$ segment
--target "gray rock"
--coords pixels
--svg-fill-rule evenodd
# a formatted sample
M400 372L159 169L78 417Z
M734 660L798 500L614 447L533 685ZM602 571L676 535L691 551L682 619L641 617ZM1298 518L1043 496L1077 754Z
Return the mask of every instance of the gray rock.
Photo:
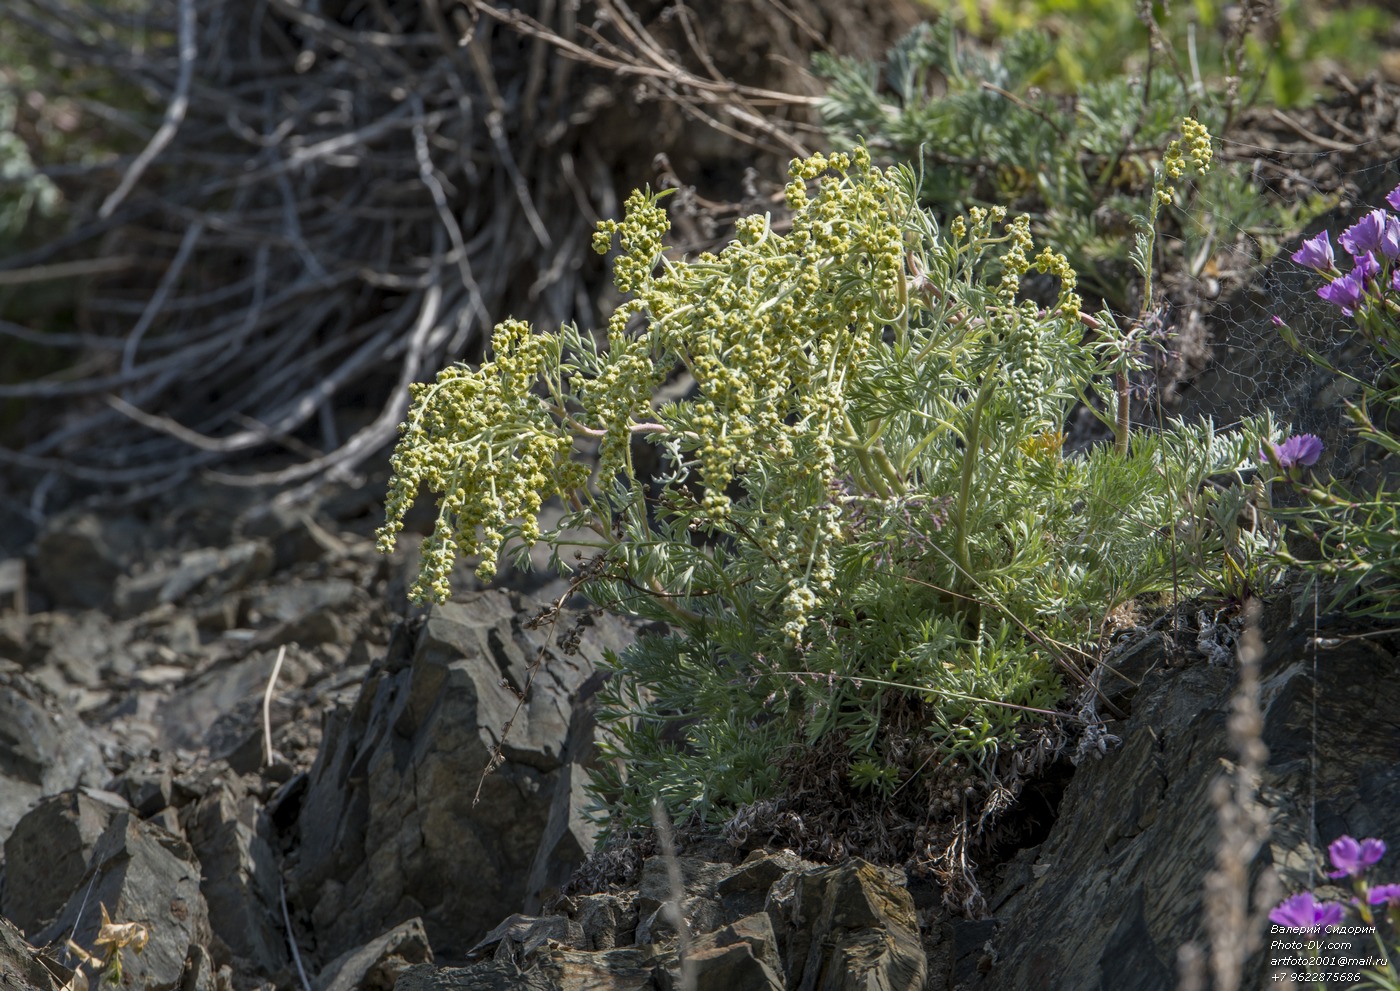
M466 948L522 904L564 765L573 698L605 648L620 650L632 638L626 625L608 617L584 629L580 653L569 657L550 644L526 704L517 712L517 694L527 683L528 670L550 633L525 628L534 608L515 594L484 591L434 609L413 643L391 645L389 659L371 670L351 711L330 716L300 819L300 862L291 879L296 901L308 910L321 951L336 956L408 917L421 916L435 947ZM482 782L479 804L473 798L495 743L509 722L504 765Z
M28 933L36 933L55 920L71 893L79 887L96 843L122 806L103 793L70 790L43 799L21 819L5 843L5 881L0 899L0 913Z
M576 897L573 901L575 906L573 916L581 926L584 936L579 948L587 950L608 950L620 946L631 945L635 940L638 917L635 892L603 893Z
M276 569L282 572L300 564L312 564L327 558L335 559L344 556L347 550L345 542L327 530L305 510L273 504L247 516L241 531L244 536L269 539L274 549Z
M177 561L157 564L142 574L122 577L116 581L115 601L118 611L125 616L136 616L160 605L180 603L191 597L204 601L220 599L271 573L274 557L269 547L262 541L243 541L226 548L202 548L182 554Z
M463 967L434 968L430 965L420 965L402 972L394 986L394 991L567 991L658 991L659 986L654 975L655 956L643 949L626 948L594 953L562 950L551 956L549 963L522 972L517 965L508 960L490 960Z
M715 895L721 900L726 918L735 919L771 909L785 902L777 886L786 879L795 878L803 870L815 868L815 864L803 860L790 851L785 850L772 853L755 850L736 868L715 885Z
M228 991L230 984L230 973L225 969L222 974L215 969L214 961L206 948L198 943L191 946L180 991Z
M483 593L435 614L420 635L377 664L333 719L318 768L299 826L303 858L341 856L332 846L354 839L336 870L307 887L300 869L290 893L323 958L349 928L334 967L377 956L378 920L421 915L441 954L455 960L512 910L546 902L593 839L581 813L581 785L597 734L587 699L598 681L552 654L539 676L548 692L518 718L507 751L516 759L486 783L508 782L506 796L533 834L488 881L519 892L482 908L480 929L454 928L447 893L435 903L424 873L436 872L437 890L457 888L506 846L498 837L519 828L507 812L471 810L470 799L496 729L508 719L515 696L499 683L522 684L534 634L520 628L528 607L503 593ZM928 989L1174 988L1175 949L1202 934L1200 892L1216 844L1209 782L1230 750L1224 731L1235 670L1166 654L1165 638L1151 633L1112 654L1103 685L1132 718L1110 727L1125 744L1080 766L1050 839L1005 867L1005 884L987 891L995 919L946 923L947 958L923 982ZM771 977L792 988L843 980L852 966L875 987L912 986L918 971L918 920L851 925L852 906L895 904L899 877L876 868L869 879L834 880L794 857L757 854L739 868L685 857L685 912L694 932L689 956L701 990L767 988ZM636 890L565 898L567 918L510 918L477 949L491 957L461 968L404 967L376 980L439 987L679 987L676 934L662 906L672 896L663 863L643 863ZM216 982L215 962L236 961L239 976L289 977L274 891L254 889L277 871L252 798L216 775L187 796L155 767L146 775L140 764L118 779L118 786L148 814L162 804L187 802L184 828L198 849L217 938L187 953L187 983ZM1345 640L1323 654L1319 699L1318 841L1342 834L1383 836L1400 815L1393 757L1400 740L1376 714L1400 703L1380 654ZM1269 621L1271 648L1265 671L1266 739L1273 753L1264 784L1276 827L1271 859L1300 888L1321 852L1309 845L1302 797L1310 792L1312 666L1304 633L1288 628L1284 606ZM275 649L215 665L180 688L179 723L208 736L210 714L232 716L260 697ZM48 651L55 630L98 630L90 622L34 617ZM16 750L0 772L23 766L38 737L15 731L8 742ZM54 832L76 829L70 860L93 848L93 829L54 822ZM84 885L55 857L57 903ZM282 677L291 683L317 677L292 650ZM23 680L31 701L62 730L63 713ZM5 896L22 899L42 878L16 883L13 867ZM11 863L49 863L49 854L6 854ZM276 954L246 951L257 928ZM342 834L318 830L319 822L354 823ZM1256 958L1246 988L1266 977ZM230 925L213 906L237 906Z
M91 734L74 715L65 713L37 686L22 675L0 673L0 839L8 838L16 824L39 798L73 788L81 784L100 785L107 776L100 751Z
M784 991L783 970L770 917L764 912L739 920L716 931L699 937L691 945L687 958L695 983L695 991ZM677 979L683 971L679 964L674 971L668 971L672 985L680 991L684 983Z
M53 614L54 625L50 633L51 646L45 662L58 667L70 683L88 688L101 687L106 673L129 674L132 666L123 656L131 633L113 623L100 613L85 612L71 618Z
M31 618L13 613L0 614L0 660L11 662L18 666L24 666L31 655L29 649L33 638Z
M475 959L488 956L496 960L509 960L519 963L526 960L552 941L577 946L583 941L583 930L580 924L562 915L539 918L517 913L506 919L468 951L467 957Z
M269 620L282 624L275 634L277 640L308 646L319 643L348 643L355 629L349 621L357 607L362 605L365 595L355 584L345 579L328 579L319 581L294 582L267 589L250 597L249 618L252 623Z
M727 922L722 904L715 896L719 884L735 870L731 865L710 863L698 857L682 856L678 858L684 881L683 912L693 931L710 932ZM668 865L662 857L651 857L644 862L638 882L636 904L638 923L635 939L639 943L652 943L674 938L676 931L666 905L674 898Z
M1211 785L1235 754L1226 727L1236 676L1235 668L1212 666L1199 658L1172 670L1158 641L1133 662L1144 674L1125 724L1113 729L1124 743L1102 759L1082 763L1061 802L1059 816L1028 871L1017 873L989 899L997 924L985 975L962 973L959 987L972 991L1044 989L1169 991L1177 987L1177 951L1190 940L1206 945L1202 892L1220 841ZM1316 842L1323 846L1341 835L1389 837L1400 818L1400 724L1377 714L1400 711L1400 685L1393 676L1393 663L1364 640L1340 640L1321 655L1316 685L1308 631L1287 626L1287 603L1280 603L1263 624L1267 650L1261 671L1264 742L1270 753L1261 779L1261 798L1273 826L1269 849L1249 870L1251 891L1269 860L1291 893L1313 886L1309 871L1326 857L1313 843L1309 797L1316 786ZM1250 959L1243 987L1271 986L1266 953ZM1318 733L1312 734L1314 696Z
M392 991L400 975L415 965L433 962L433 954L421 921L414 917L361 947L344 954L324 968L313 984L313 991Z
M216 748L220 757L237 743L229 744L220 719L244 706L249 713L256 713L257 723L243 718L245 731L260 727L261 700L276 662L278 649L271 647L219 661L188 680L161 703L156 721L160 731L159 748L196 750L206 747ZM283 692L306 681L309 668L317 664L296 647L288 647L278 679L278 690Z
M215 959L220 964L232 963L239 972L253 971L274 976L290 965L280 915L280 869L255 800L247 794L240 778L230 772L220 775L208 792L186 811L184 828L202 869L200 888L208 908L209 925L221 948L216 945Z
M538 913L543 906L562 891L575 870L594 849L600 826L588 818L586 811L593 802L585 789L591 771L597 763L600 732L596 718L597 693L605 681L603 672L595 672L579 687L574 701L564 749L563 761L555 783L544 830L528 878L524 908L527 913Z
M890 871L858 859L804 873L798 881L791 915L781 921L790 927L785 942L788 986L803 991L923 991L927 967L912 897L904 886L902 872Z
M563 899L568 915L540 918L512 915L471 951L489 957L462 967L416 967L400 975L397 991L444 991L448 989L534 988L567 991L599 989L682 991L688 975L697 991L743 991L904 989L922 991L926 969L912 900L903 886L902 871L882 869L858 860L831 867L817 866L786 854L757 854L742 868L692 857L680 858L684 913L692 935L683 965L676 930L654 924L649 938L636 923L639 914L660 917L661 890L670 891L665 862L655 857L645 863L638 891ZM737 916L726 905L739 895L759 894L772 910Z
M77 510L56 515L47 521L36 542L35 562L36 584L56 608L101 608L110 603L114 587L133 559L140 553L142 532L139 524L130 517L104 518L90 511Z
M127 952L123 959L123 973L133 986L155 991L172 991L180 986L193 950L210 939L207 910L199 888L200 868L188 844L126 810L117 814L97 842L84 877L56 921L37 936L36 942L51 943L71 937L79 946L92 951L100 924L99 906L103 906L114 923L139 922L148 928L150 941L141 954Z
M124 798L141 818L150 818L171 804L173 796L173 778L170 768L157 761L145 759L137 761L125 771L115 783L113 790Z
M1099 677L1100 686L1109 702L1121 708L1130 707L1142 680L1153 672L1166 665L1169 657L1168 641L1165 634L1156 632L1145 635L1132 637L1110 653Z
M342 579L332 579L324 581L294 582L261 591L250 597L250 610L263 618L281 622L298 618L313 610L346 607L355 602L357 589L350 581Z
M6 918L0 917L0 987L8 991L55 991L59 983L39 960L35 949L24 940L22 935Z
M25 666L30 677L58 697L69 697L75 694L70 689L99 689L112 674L129 674L134 667L130 646L132 633L125 625L114 623L99 611L84 611L75 613L52 612L37 614L26 623L24 648L13 656Z
M157 610L132 624L133 649L139 647L145 654L135 674L139 674L148 664L188 664L202 658L205 652L198 627L192 614L172 609L163 611Z

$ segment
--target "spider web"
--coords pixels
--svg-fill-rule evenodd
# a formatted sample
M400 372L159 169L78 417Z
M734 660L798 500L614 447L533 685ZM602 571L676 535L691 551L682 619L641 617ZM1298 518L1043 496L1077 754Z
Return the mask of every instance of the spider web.
M1328 358L1338 369L1372 382L1381 368L1376 351L1355 332L1355 322L1316 294L1325 277L1293 262L1290 257L1303 239L1328 230L1335 246L1338 235L1371 209L1387 208L1383 197L1400 183L1400 93L1377 82L1362 88L1341 89L1336 97L1291 117L1265 110L1220 142L1225 168L1249 163L1250 177L1263 196L1287 204L1318 193L1336 200L1334 208L1297 231L1264 231L1223 224L1206 194L1193 205L1206 225L1216 225L1213 250L1201 256L1200 272L1168 281L1167 353L1150 388L1152 401L1139 403L1133 411L1135 428L1156 429L1159 402L1166 416L1209 417L1221 429L1254 415L1270 412L1281 429L1318 435L1327 447L1321 465L1340 477L1354 475L1371 452L1355 442L1344 402L1355 397L1359 388L1320 367L1286 342L1272 318L1284 320L1304 346ZM1338 246L1338 267L1351 264Z

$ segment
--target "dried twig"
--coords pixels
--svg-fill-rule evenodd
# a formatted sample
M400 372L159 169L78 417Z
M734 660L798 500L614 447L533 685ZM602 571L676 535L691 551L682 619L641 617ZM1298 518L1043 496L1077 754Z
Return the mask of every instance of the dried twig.
M1252 866L1267 841L1270 830L1268 810L1258 801L1262 775L1269 753L1262 739L1263 719L1259 703L1260 690L1259 671L1266 651L1260 628L1262 608L1256 598L1247 604L1237 653L1239 669L1238 686L1232 700L1229 733L1237 753L1237 762L1212 785L1212 800L1216 807L1220 832L1215 867L1205 880L1204 912L1210 954L1190 943L1179 950L1180 991L1205 991L1208 965L1215 991L1236 991L1241 987L1246 959L1262 945L1269 907L1277 901L1281 889L1273 869L1265 868L1254 889L1252 907L1249 877Z
M670 898L664 907L665 914L677 933L677 948L680 970L680 991L696 991L698 979L694 960L691 954L691 940L690 925L685 916L684 906L685 892L682 870L678 859L671 820L660 798L656 796L652 803L652 815L659 847L666 866Z
M104 219L110 218L121 203L130 193L146 170L162 151L170 144L186 115L189 104L190 91L197 54L194 0L179 0L179 73L173 97L167 109L164 121L142 153L132 162L121 182L102 204L97 214Z
M87 259L32 267L23 269L0 271L0 287L11 286L91 275L116 273L131 268L135 260L132 256L119 256L115 257ZM48 339L42 332L33 332L32 341L44 344Z
M286 653L286 646L282 645L279 650L264 693L262 704L262 714L264 735L263 762L265 767L273 765L274 760L274 753L270 713L271 703L275 687Z
M143 141L137 156L40 164L70 197L75 212L66 234L0 263L0 286L76 277L71 328L0 321L0 337L50 351L61 375L0 383L0 400L19 400L27 417L0 462L27 489L36 473L75 480L78 494L123 499L177 486L195 474L229 484L315 487L322 478L347 478L391 443L411 383L476 349L491 322L511 314L543 324L592 323L602 270L589 260L589 231L597 218L617 214L616 167L593 122L609 105L583 97L627 87L745 143L787 154L806 154L793 125L773 114L809 115L816 98L727 80L724 53L683 10L678 55L622 0L538 4L529 17L511 5L474 4L447 12L418 0L375 0L329 12L289 0L157 0L128 16L100 0L11 0L0 5L0 35L30 38L54 57L33 88L70 97L88 117ZM166 110L151 127L130 104L133 86ZM481 24L468 45L460 44L464 10ZM357 411L366 405L378 412L367 425ZM245 459L265 454L279 459L250 466Z

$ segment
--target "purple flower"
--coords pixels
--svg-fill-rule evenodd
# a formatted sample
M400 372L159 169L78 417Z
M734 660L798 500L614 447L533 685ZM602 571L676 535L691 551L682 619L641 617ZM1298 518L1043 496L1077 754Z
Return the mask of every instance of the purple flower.
M1282 327L1286 324L1283 319L1277 315L1271 315L1270 319L1273 326L1276 327ZM1397 269L1397 275L1400 275L1400 269Z
M1279 464L1284 468L1290 468L1296 465L1310 466L1315 464L1323 448L1323 444L1319 438L1310 434L1291 436L1280 445L1276 446L1266 441L1266 445L1272 450ZM1261 448L1259 455L1261 463L1267 463L1269 459L1267 452Z
M1364 285L1371 284L1379 274L1381 267L1374 254L1368 251L1356 259L1351 276L1357 279Z
M1387 259L1394 260L1400 255L1400 217L1387 213L1385 226L1380 245L1380 250Z
M1291 256L1292 261L1302 266L1321 271L1329 271L1335 267L1335 258L1328 231L1324 230L1312 239L1305 240L1299 250Z
M1319 297L1339 307L1346 316L1352 316L1365 295L1363 282L1355 270L1351 273L1333 280L1327 285L1320 287L1316 290Z
M1343 916L1343 907L1337 903L1316 903L1311 892L1304 892L1286 900L1269 913L1270 920L1279 925L1297 928L1309 928L1330 926L1339 923Z
M1339 243L1354 257L1378 250L1388 258L1393 259L1400 255L1400 218L1376 208L1339 236Z
M1386 844L1378 839L1370 838L1359 841L1344 835L1329 845L1329 855L1333 864L1338 869L1328 875L1332 878L1340 878L1346 876L1358 876L1367 868L1380 860L1386 851Z
M1386 202L1394 209L1400 211L1400 186L1398 186L1386 196Z
M1396 904L1400 902L1400 883L1374 886L1368 893L1368 902L1371 906L1386 903Z
M1392 276L1392 288L1398 292L1400 292L1400 267L1397 267Z

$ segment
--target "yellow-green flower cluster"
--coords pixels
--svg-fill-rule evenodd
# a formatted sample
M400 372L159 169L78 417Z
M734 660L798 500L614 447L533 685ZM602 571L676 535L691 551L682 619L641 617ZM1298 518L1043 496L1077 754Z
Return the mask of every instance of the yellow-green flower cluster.
M1187 117L1182 120L1183 143L1195 174L1203 175L1209 170L1213 156L1212 140L1207 128L1194 119Z
M710 263L678 266L658 279L647 305L654 318L669 323L667 339L675 343L699 386L697 450L704 479L718 508L728 503L722 492L736 475L773 451L806 462L801 466L823 475L829 472L830 434L844 406L843 388L878 333L876 313L890 309L903 273L899 231L882 199L888 193L883 175L875 172L820 177L816 197L807 199L800 180L851 166L852 156L834 155L794 163L790 201L798 206L787 235L774 233L766 217L753 217L738 226L736 241ZM853 156L856 169L869 169L863 148ZM693 305L677 307L673 299L691 300Z
M968 216L971 222L970 235L974 241L991 239L993 226L1003 223L1006 215L1006 208L1002 206L994 206L989 210L978 206L974 206L969 209Z
M631 425L650 419L652 396L669 369L657 363L652 341L645 331L647 321L639 319L644 309L640 300L630 300L620 305L609 320L609 347L591 378L576 382L577 398L584 410L580 418L591 428L604 431L599 454L599 476L605 483L619 475L630 476ZM637 335L629 335L629 327L635 321L644 331Z
M659 204L659 197L648 190L636 190L626 199L624 219L620 221L606 220L599 222L592 244L595 253L606 254L616 236L623 251L614 263L614 284L621 293L632 293L651 276L664 253L664 237L669 228L669 218Z
M1213 156L1211 137L1206 127L1192 118L1184 117L1181 123L1182 138L1171 141L1163 158L1162 168L1153 192L1159 203L1165 205L1171 201L1174 188L1173 183L1188 175L1203 175L1209 171Z
M1034 266L1037 271L1056 276L1061 280L1060 296L1058 305L1062 313L1071 319L1079 319L1082 300L1076 291L1077 285L1077 274L1064 254L1057 252L1046 246L1035 259Z
M444 369L433 383L412 385L410 410L394 454L385 523L376 533L379 551L391 551L421 484L439 495L440 511L432 534L422 544L420 573L409 592L414 601L445 601L449 593L448 582L457 554L481 555L477 573L484 581L495 573L498 555L510 524L518 520L520 538L530 544L539 538L538 513L544 497L577 489L586 481L586 468L569 462L573 439L561 429L532 390L546 366L551 340L518 321L506 321L496 328L492 341L493 359L475 370L459 364Z
M1012 245L1002 257L1004 272L997 288L997 294L1005 305L1013 305L1019 291L1021 279L1031 266L1028 254L1034 246L1030 230L1030 217L1024 214L1015 218L1007 227L1007 234Z
M722 528L733 510L731 486L760 464L766 466L765 494L776 515L811 502L796 493L807 485L825 486L837 471L838 439L844 435L845 393L888 320L898 317L904 270L901 211L914 209L893 176L872 168L866 149L851 152L793 161L786 196L793 213L788 233L775 232L768 216L749 216L736 223L736 239L720 253L685 262L661 262L660 246L667 222L650 194L630 197L624 221L601 225L594 247L606 248L617 233L627 254L618 261L617 285L633 292L632 310L609 323L608 361L600 378L579 391L588 424L609 431L604 443L605 473L623 466L626 426L648 412L680 439L703 486L698 516ZM832 572L826 548L835 525L817 518L788 520L781 547L768 548L786 571L785 616L800 627L812 603L798 589L827 588ZM669 357L684 364L696 382L698 394L679 411L642 410L635 402L650 400Z
M1007 210L999 205L988 209L975 206L970 208L966 216L954 217L948 227L955 243L967 242L958 250L968 252L972 260L978 260L997 244L1009 243L1009 247L1001 256L1002 275L995 288L997 299L1002 306L1013 307L1024 275L1033 268L1040 272L1056 276L1062 281L1057 308L1061 313L1073 319L1078 318L1082 301L1076 291L1077 275L1065 255L1046 247L1032 260L1029 253L1034 249L1029 216L1023 214L1013 219L999 236L994 233L995 226L1004 222Z

